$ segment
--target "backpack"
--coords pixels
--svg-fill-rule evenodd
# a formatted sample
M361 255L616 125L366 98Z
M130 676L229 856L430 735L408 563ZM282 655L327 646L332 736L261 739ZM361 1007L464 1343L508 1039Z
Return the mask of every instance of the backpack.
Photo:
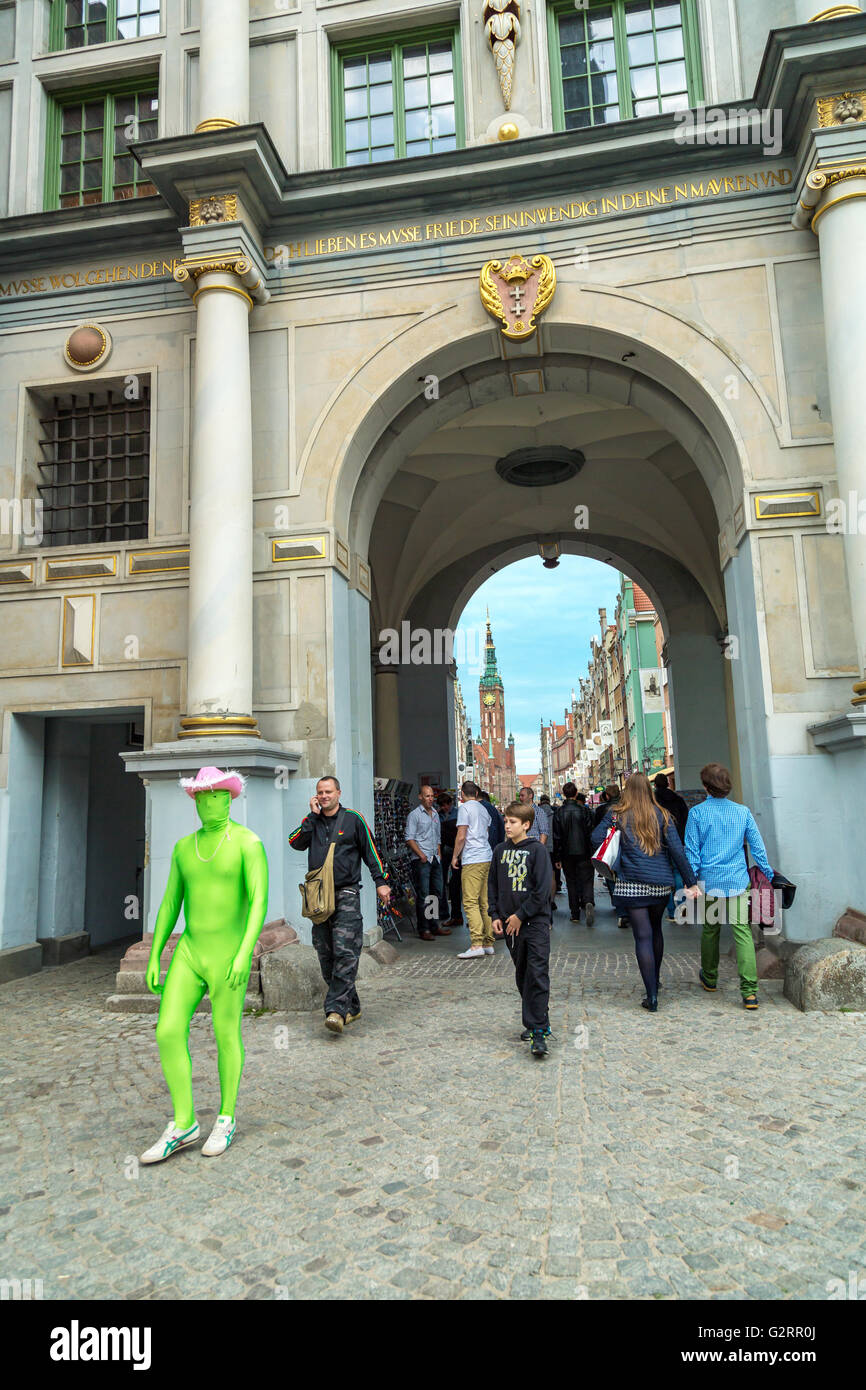
M335 818L335 822L324 863L317 869L307 871L304 883L299 885L302 901L301 914L316 924L321 924L330 918L336 910L336 902L333 865L336 839L340 832L345 813L342 807Z

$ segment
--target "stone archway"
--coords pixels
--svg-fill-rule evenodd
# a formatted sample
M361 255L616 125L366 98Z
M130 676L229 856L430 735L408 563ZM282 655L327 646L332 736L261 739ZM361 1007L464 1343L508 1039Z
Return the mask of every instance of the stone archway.
M421 625L448 626L486 546L500 556L534 545L539 534L558 538L562 548L606 558L638 579L659 605L678 678L674 698L678 750L692 780L707 757L727 757L735 773L743 749L741 793L754 809L772 855L777 845L773 776L768 747L766 638L755 597L754 557L746 537L739 554L734 519L754 478L784 476L777 413L766 392L733 350L700 326L629 291L569 284L533 348L514 356L505 353L496 331L478 329L477 300L465 292L393 337L359 367L334 421L325 422L308 456L308 469L326 471L316 452L330 440L340 465L327 473L328 507L336 529L368 571L367 604L355 606L358 623L366 611L368 651L378 632L408 619ZM548 486L522 496L495 476L494 463L508 449L494 436L500 424L510 439L531 426L521 396L545 401L539 426L548 443L577 403L601 428L558 439L587 457L575 498ZM410 697L399 698L392 673L377 673L375 706L393 723ZM475 469L453 437L478 425L487 453L484 468ZM352 730L374 723L370 697L356 692L357 662L349 698ZM737 666L724 660L721 644L733 612L742 659ZM573 528L573 501L589 501L590 526L579 538ZM452 589L448 610L428 596ZM448 578L463 568L456 590ZM523 389L534 375L536 391Z

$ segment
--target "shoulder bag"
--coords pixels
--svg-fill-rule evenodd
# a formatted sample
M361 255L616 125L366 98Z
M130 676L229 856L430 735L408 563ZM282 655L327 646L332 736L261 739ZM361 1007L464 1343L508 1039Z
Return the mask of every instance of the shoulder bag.
M615 822L609 829L601 845L590 861L593 865L605 879L614 880L619 872L621 851L621 830Z
M336 839L341 829L345 813L342 807L335 818L335 823L324 862L318 869L307 871L304 883L299 885L302 901L301 914L316 924L320 924L330 918L335 912L336 902L333 865Z

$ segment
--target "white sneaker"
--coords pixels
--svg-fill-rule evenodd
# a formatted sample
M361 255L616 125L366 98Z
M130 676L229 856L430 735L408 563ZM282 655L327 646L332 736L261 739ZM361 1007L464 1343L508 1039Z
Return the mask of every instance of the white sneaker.
M197 1141L201 1132L197 1121L191 1128L182 1131L172 1120L166 1127L160 1139L140 1156L140 1163L149 1164L162 1161L181 1149Z
M225 1152L232 1140L236 1129L236 1122L231 1116L219 1115L209 1137L203 1146L201 1151L204 1156L218 1156Z
M482 948L485 955L495 955L495 950L493 946L486 946Z
M482 957L485 953L484 947L471 947L462 953L458 953L458 959L470 959Z

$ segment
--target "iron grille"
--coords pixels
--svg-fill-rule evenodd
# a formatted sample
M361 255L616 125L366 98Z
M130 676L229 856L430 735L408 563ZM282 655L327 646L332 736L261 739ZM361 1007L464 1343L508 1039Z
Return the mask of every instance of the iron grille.
M53 546L106 543L147 538L150 437L150 386L142 385L139 399L128 400L121 389L52 397L50 412L40 419L42 456L38 464L42 481L37 487L43 503L44 545Z

